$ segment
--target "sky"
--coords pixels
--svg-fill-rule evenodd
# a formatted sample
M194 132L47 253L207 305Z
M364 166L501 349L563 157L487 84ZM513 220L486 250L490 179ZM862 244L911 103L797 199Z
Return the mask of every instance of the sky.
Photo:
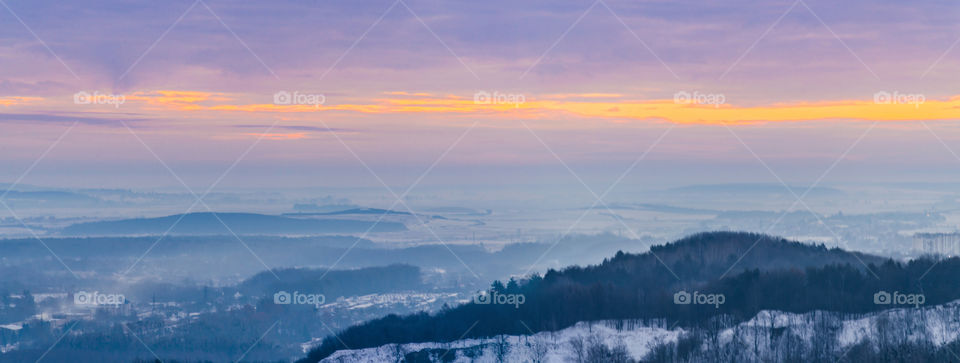
M0 182L79 187L142 188L176 186L180 180L201 190L217 182L229 187L375 186L379 184L494 185L505 183L583 182L599 189L622 177L624 183L668 185L726 182L844 182L959 181L960 171L960 4L955 1L823 1L817 0L701 2L685 1L277 1L261 2L202 0L150 2L108 1L68 3L49 1L0 0Z

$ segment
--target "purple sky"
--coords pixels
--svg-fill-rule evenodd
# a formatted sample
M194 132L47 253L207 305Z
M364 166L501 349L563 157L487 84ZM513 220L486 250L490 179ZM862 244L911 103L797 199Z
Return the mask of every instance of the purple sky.
M960 3L953 1L735 1L713 2L661 1L333 1L202 1L73 3L4 0L0 13L0 181L16 181L59 137L64 136L22 181L29 184L122 187L177 185L157 157L193 185L207 186L249 149L223 184L237 186L378 185L353 153L393 184L408 184L444 154L424 184L531 182L568 174L563 162L600 186L610 182L647 150L651 150L626 182L676 184L718 181L776 181L763 162L787 181L811 183L844 154L825 182L958 180L960 140L960 45ZM279 91L293 95L293 102L277 101Z

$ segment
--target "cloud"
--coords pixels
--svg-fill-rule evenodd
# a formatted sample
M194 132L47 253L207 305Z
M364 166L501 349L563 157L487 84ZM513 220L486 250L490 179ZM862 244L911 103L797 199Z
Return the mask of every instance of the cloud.
M42 101L44 98L34 97L11 96L9 97L0 97L0 106L10 107L10 106L27 104Z
M613 99L625 97L621 94L617 93L569 93L567 94L551 94L545 95L541 98L548 99L558 99L562 100L567 99Z
M226 102L233 99L222 93L195 91L167 90L147 91L136 92L125 96L127 101L142 101L150 105L186 111L204 109L202 103L215 102Z
M248 133L244 135L271 140L295 140L302 139L307 137L306 133Z
M81 116L50 114L5 113L0 113L0 122L33 122L56 123L72 123L76 122L84 124L107 126L119 126L121 121L144 121L148 119L140 118L112 117L88 116Z
M316 126L296 125L274 125L272 129L278 130L304 131L309 132L326 132L349 133L359 132L357 130L341 128L329 128ZM271 129L271 127L271 125L263 124L254 125L250 124L245 125L235 125L232 127L241 128L245 128L265 130Z
M643 100L627 99L622 95L593 94L538 97L534 95L516 95L516 101L511 101L506 93L503 100L476 100L458 96L378 98L365 103L349 103L330 105L220 104L201 106L195 103L210 98L198 97L182 102L158 103L175 109L265 113L308 113L334 111L345 111L373 114L465 114L506 118L548 118L560 114L589 119L597 118L643 120L663 120L684 124L706 124L817 121L824 120L864 120L887 121L932 120L960 120L960 95L945 100L923 99L922 103L912 103L907 99L886 103L875 100L845 100L810 102L779 103L753 106L743 106L727 103L724 94L693 94L694 100L689 99L690 94L684 93L689 98ZM220 100L230 100L228 96Z
M172 84L194 89L254 91L277 87L271 69L286 83L316 81L343 55L342 61L324 78L333 89L375 87L374 93L410 84L464 86L449 79L454 76L473 81L461 61L491 84L509 84L541 57L525 85L538 93L567 93L586 84L620 94L638 85L676 81L659 62L664 61L686 82L713 82L743 54L744 58L730 73L728 86L753 85L771 80L789 82L791 91L838 83L847 85L872 78L847 47L886 80L912 71L918 77L955 41L955 19L960 3L928 0L911 3L911 12L904 13L901 3L855 0L842 2L805 0L816 16L802 6L797 6L761 40L757 40L793 2L760 2L740 0L711 3L696 1L606 1L613 13L600 4L584 15L591 2L515 1L500 0L457 4L426 0L406 1L429 29L403 6L396 6L368 33L364 33L393 2L308 2L298 1L244 2L206 1L217 17L204 6L190 7L192 2L159 2L146 5L117 0L66 4L18 1L10 6L84 81L76 82L18 21L0 22L5 41L0 51L5 66L0 78L19 83L8 87L39 92L69 84L79 89L100 88L121 92L168 87ZM947 56L930 76L945 74L957 61ZM928 82L950 84L950 79L929 78ZM831 29L846 43L834 39ZM759 97L770 92L760 88ZM824 28L817 16L831 27ZM170 28L182 14L183 20ZM569 28L583 14L583 20Z
M11 80L0 80L0 95L9 95L14 96L21 95L47 95L57 93L66 93L72 90L67 84L55 81L45 81L27 82Z

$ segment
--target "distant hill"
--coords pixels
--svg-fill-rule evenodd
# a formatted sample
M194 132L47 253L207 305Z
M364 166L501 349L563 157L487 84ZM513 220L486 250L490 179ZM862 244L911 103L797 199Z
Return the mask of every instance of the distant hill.
M238 234L292 235L301 234L342 233L362 233L373 226L371 232L382 232L401 231L407 229L402 223L381 221L374 226L372 221L333 219L304 219L270 215L247 213L211 213L207 212L152 218L143 218L80 223L68 226L61 230L62 235L93 235L102 236L163 234L179 219L181 219L169 233L175 235L217 235L230 234L231 230ZM224 225L229 226L229 231Z
M307 212L287 213L282 215L287 216L322 216L345 215L384 215L382 214L390 215L412 215L409 212L397 211L374 208L351 208L348 209L324 212Z
M740 232L707 232L695 234L665 245L652 246L649 253L633 255L627 254L609 261L610 266L627 267L649 266L661 260L684 280L699 281L715 279L725 273L730 274L753 269L767 270L782 269L801 269L829 265L841 265L848 264L857 268L865 268L866 264L881 264L888 259L882 257L835 248L829 249L823 245L813 245L761 234Z
M608 206L613 210L638 210L660 212L667 213L704 215L719 214L723 211L697 208L690 208L674 206L663 204L639 203L612 203Z
M361 208L360 206L348 203L338 204L325 204L299 203L294 205L293 208L297 213L313 213L332 212L351 209ZM340 202L346 202L345 200Z
M712 184L692 185L668 189L670 192L702 194L748 195L769 194L783 194L790 195L790 193L782 184L762 183L734 183L730 184ZM807 194L810 196L841 196L846 193L836 188L816 186ZM790 185L789 187L798 195L802 194L807 190L808 186L802 186Z
M35 191L8 191L2 200L13 206L25 206L36 207L45 206L68 207L89 207L106 205L110 203L92 196L68 191L48 190L39 190ZM0 193L2 195L5 189L0 188Z

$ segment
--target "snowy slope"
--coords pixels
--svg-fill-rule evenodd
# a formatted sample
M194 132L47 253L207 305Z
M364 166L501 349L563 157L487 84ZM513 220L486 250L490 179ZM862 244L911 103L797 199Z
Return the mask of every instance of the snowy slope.
M877 344L906 341L925 342L938 346L957 340L960 335L960 300L946 304L928 307L892 309L870 314L850 315L818 311L801 314L772 311L760 311L754 318L721 330L712 338L704 339L702 349L708 349L710 344L738 351L741 358L756 360L775 360L785 343L802 344L808 347L818 346L838 353L866 340ZM544 362L568 362L575 355L570 340L576 337L598 337L603 344L609 347L624 345L632 359L641 360L659 343L674 343L686 332L679 328L669 329L662 325L645 325L634 322L603 321L590 323L581 322L572 327L554 332L544 332L527 336L506 336L502 339L466 339L448 343L417 343L400 345L400 355L408 353L433 349L455 349L455 362L496 362L495 347L498 341L505 341L510 345L504 358L509 362L529 362L542 355ZM398 354L397 344L374 348L338 351L322 362L382 362L397 361ZM537 350L544 351L545 346L545 354L536 354ZM781 339L788 335L792 340Z
M787 334L797 338L795 342L804 344L809 348L815 345L826 346L834 350L844 351L857 344L866 341L876 344L898 344L902 342L925 342L937 347L957 340L960 335L960 300L941 305L917 308L899 308L857 316L843 315L836 313L818 311L802 314L788 313L776 311L762 311L752 319L722 331L719 335L719 344L726 346L734 344L741 348L749 358L770 359L776 346L773 336Z
M543 344L547 348L543 362L568 362L573 353L569 340L578 336L585 338L595 335L600 337L603 342L609 346L614 346L620 343L624 344L631 356L638 358L647 354L656 343L675 341L684 330L680 329L669 330L662 327L638 326L631 329L616 330L614 322L606 322L579 323L572 327L555 332L544 332L527 336L504 336L509 345L505 361L513 362L532 361L536 344ZM403 352L407 353L430 349L458 349L455 362L474 362L481 363L496 362L494 350L495 339L465 339L449 343L417 343L401 345ZM396 345L387 345L375 348L339 351L321 362L388 362L397 360L397 352ZM467 351L477 352L475 359L467 356Z

